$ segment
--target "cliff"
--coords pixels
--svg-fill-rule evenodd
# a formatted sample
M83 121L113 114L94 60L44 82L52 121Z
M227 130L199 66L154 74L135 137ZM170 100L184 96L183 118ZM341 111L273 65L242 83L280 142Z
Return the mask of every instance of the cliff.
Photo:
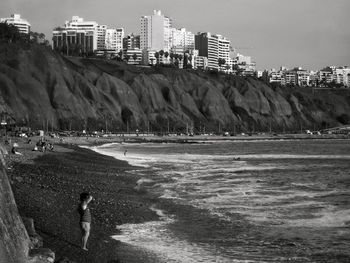
M30 240L18 212L17 208L9 182L6 174L5 167L5 163L3 155L6 151L6 149L0 145L0 157L1 161L0 166L0 238L0 262L17 263L27 262L27 257L29 250Z
M45 263L54 262L55 254L49 249L40 247L43 245L42 238L36 233L33 220L29 218L21 218L19 214L6 171L6 165L4 156L7 152L6 148L0 144L0 263Z
M266 131L270 127L274 130L287 130L294 131L309 127L319 129L346 123L350 118L350 90L317 90L314 94L311 88L273 88L254 78L246 78L189 70L181 70L169 68L146 68L129 66L122 62L83 58L63 57L44 47L35 44L25 48L19 46L6 44L0 48L0 110L19 124L39 128L43 127L81 130L85 128L89 130L101 129L116 130L136 129L145 130L149 127L156 131L165 131L169 125L170 129L176 131L184 131L187 125L193 125L196 130L217 131L218 127L232 130L234 125L237 131Z

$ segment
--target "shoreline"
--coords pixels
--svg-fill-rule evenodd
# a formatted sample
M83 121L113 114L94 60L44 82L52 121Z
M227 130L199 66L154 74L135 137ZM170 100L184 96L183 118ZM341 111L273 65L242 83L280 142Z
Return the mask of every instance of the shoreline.
M56 143L86 146L98 146L111 143L145 143L197 143L215 141L265 141L288 140L344 140L350 139L350 134L325 134L319 135L297 134L276 134L276 135L265 133L267 134L251 135L241 135L239 134L234 136L200 135L189 136L185 135L164 135L164 136L140 134L141 135L131 134L124 134L123 136L114 134L108 135L105 137L89 137L79 136L81 137L74 136L62 137L63 142L60 142L58 138L51 139L47 139Z
M44 239L44 245L55 252L57 261L66 257L73 262L157 262L157 256L113 239L113 235L120 234L116 226L124 224L143 223L159 220L159 216L151 209L152 205L157 204L162 208L168 208L167 201L159 201L156 196L143 190L137 190L137 181L143 176L127 172L138 168L124 161L100 154L83 146L97 146L110 143L124 143L120 138L99 138L67 137L62 144L56 144L53 152L32 152L25 139L17 139L19 150L23 155L8 154L11 169L7 171L19 210L21 215L33 218L38 232ZM79 227L77 222L78 218L75 212L79 195L83 191L90 191L97 201L92 204L93 222L91 235L89 242L90 251L86 253L79 248ZM188 141L184 141L172 138L168 141L164 141L164 137L157 137L147 140L141 137L127 137L125 143L199 143L204 138L190 137ZM320 139L321 136L308 137L294 139ZM324 139L349 139L343 136L335 138L321 138ZM251 138L250 140L267 140L267 138ZM228 137L222 137L217 141L224 141ZM241 141L250 137L246 136L236 141ZM208 142L214 139L210 136ZM282 138L287 140L291 138Z

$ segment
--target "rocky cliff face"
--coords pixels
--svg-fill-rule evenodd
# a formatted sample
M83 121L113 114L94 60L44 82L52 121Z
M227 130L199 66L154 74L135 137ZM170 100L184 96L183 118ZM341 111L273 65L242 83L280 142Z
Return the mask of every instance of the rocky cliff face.
M30 240L18 212L9 182L4 168L5 164L3 154L5 148L0 145L0 157L1 161L0 166L0 262L13 263L17 263L28 262L28 255L30 244Z
M55 259L55 253L50 250L50 249L42 247L43 241L41 237L36 233L33 219L29 218L21 218L18 211L6 171L5 156L7 152L6 148L0 143L0 263L52 263Z
M275 130L300 130L300 126L322 128L341 124L349 120L350 106L350 91L318 91L313 94L311 88L272 88L254 78L247 79L207 73L166 68L138 68L121 63L94 59L66 58L40 46L32 46L26 49L7 45L0 50L0 112L6 113L18 123L36 128L46 126L64 129L103 129L107 126L109 130L125 130L127 126L133 129L147 129L149 124L152 129L165 130L169 122L170 130L183 131L187 125L193 125L196 130L217 130L219 125L224 129L232 130L235 125L236 131L268 130L270 126Z

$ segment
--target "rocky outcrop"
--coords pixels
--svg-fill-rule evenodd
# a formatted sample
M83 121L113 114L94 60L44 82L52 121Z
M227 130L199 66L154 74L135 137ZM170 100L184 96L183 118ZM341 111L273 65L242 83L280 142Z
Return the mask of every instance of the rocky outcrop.
M33 219L26 218L22 221L21 217L19 215L9 181L6 174L4 156L7 152L5 148L0 144L0 157L1 161L0 168L0 262L13 263L53 263L56 255L49 249L45 248L41 248L42 244L42 239L35 231ZM24 226L23 222L24 220L26 227Z
M145 68L129 66L122 62L93 59L64 57L46 48L36 45L24 49L13 44L3 46L0 50L0 110L19 124L39 128L46 126L63 129L103 129L107 126L109 130L125 130L127 126L133 129L146 129L149 125L154 130L163 130L170 124L172 130L181 131L188 125L193 125L196 130L205 125L206 130L216 130L219 124L222 128L231 129L233 125L242 130L266 130L271 127L276 130L280 129L299 130L299 126L320 128L342 124L350 117L350 91L319 91L312 93L310 88L273 88L256 79L228 76L221 74L163 68Z
M5 164L3 156L4 151L3 149L0 155L1 160L0 179L0 262L14 263L18 263L27 262L27 256L29 252L30 246L30 240L25 228L19 215L12 191L7 177L4 164Z

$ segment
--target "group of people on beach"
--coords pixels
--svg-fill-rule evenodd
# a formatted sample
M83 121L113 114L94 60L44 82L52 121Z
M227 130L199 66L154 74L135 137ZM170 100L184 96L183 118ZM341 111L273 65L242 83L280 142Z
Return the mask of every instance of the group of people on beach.
M48 142L44 139L41 138L36 144L33 149L33 151L37 151L39 150L43 152L45 152L47 150L53 151L54 149L54 145L52 143Z

